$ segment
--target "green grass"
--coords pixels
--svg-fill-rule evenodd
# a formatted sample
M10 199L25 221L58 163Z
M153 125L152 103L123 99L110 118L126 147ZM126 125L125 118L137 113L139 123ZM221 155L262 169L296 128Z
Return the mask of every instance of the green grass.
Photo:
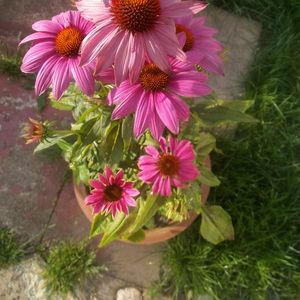
M78 243L72 243L60 242L58 245L54 246L50 249L49 254L45 257L46 265L43 274L46 283L46 287L50 295L56 294L60 294L64 295L72 291L77 284L95 275L100 276L102 271L106 271L105 267L96 266L95 261L95 253L87 248L86 244L82 242Z
M6 228L0 228L0 268L5 268L9 266L17 263L20 262L24 255L24 251L23 248L20 243L19 243L17 238L13 232Z
M260 48L246 84L245 99L255 99L255 105L251 112L261 122L256 126L240 126L234 141L221 141L218 146L223 149L224 155L214 155L214 171L222 180L222 185L211 193L209 203L219 203L231 214L236 232L236 240L213 247L198 237L197 226L169 243L164 255L163 272L161 286L167 287L175 296L183 292L193 291L193 295L207 293L218 299L288 299L292 300L300 298L300 145L300 1L262 0L218 0L211 2L239 14L251 17L261 22L263 27Z

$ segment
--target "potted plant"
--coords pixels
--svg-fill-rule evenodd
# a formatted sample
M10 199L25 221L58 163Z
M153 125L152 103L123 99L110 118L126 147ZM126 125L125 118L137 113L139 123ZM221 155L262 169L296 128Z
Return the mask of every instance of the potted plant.
M244 113L252 103L248 101L224 101L216 98L208 84L209 73L223 75L221 55L224 48L214 37L217 31L204 25L205 18L195 15L206 7L206 3L189 1L146 0L133 2L120 0L105 2L98 0L83 0L76 2L78 11L67 11L47 20L38 21L31 26L36 32L24 38L21 43L32 42L32 46L24 57L21 69L26 73L37 73L35 89L38 96L52 87L51 104L54 108L72 112L74 120L68 130L58 130L52 121L38 121L30 119L23 131L27 143L38 142L35 153L57 145L74 173L74 188L79 204L92 223L90 237L101 235L100 246L104 246L116 239L148 243L159 242L170 238L182 231L201 213L202 217L200 232L204 238L215 244L235 236L230 216L219 206L209 206L206 202L210 186L218 185L219 181L211 171L209 153L217 147L212 131L228 122L246 121L253 122L252 118Z

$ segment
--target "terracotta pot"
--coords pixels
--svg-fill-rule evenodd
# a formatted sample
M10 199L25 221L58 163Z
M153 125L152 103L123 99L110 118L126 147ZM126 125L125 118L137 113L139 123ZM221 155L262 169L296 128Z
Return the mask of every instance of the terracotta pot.
M167 226L163 227L157 227L159 228L145 230L145 238L143 241L136 243L126 240L121 240L129 243L140 244L153 244L162 242L170 239L182 232L190 226L198 216L195 212L191 211L188 219L182 222L175 222ZM84 185L78 185L73 182L73 186L76 197L80 207L85 215L91 223L93 221L93 217L92 210L91 206L85 205L84 200L87 195L86 189ZM210 188L202 183L202 202L205 203L208 197ZM211 162L208 156L205 161L205 164L207 168L211 169Z

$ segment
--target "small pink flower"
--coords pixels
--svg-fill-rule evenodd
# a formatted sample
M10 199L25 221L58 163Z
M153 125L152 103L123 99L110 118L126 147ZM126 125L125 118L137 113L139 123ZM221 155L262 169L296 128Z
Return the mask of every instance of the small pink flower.
M153 64L146 64L139 75L139 81L132 85L129 80L123 81L120 86L112 90L108 96L108 103L116 105L111 117L114 120L123 118L129 114L135 112L134 131L134 136L139 137L148 127L153 136L158 140L162 135L165 126L174 134L178 134L179 130L179 121L187 121L189 118L189 106L178 96L189 97L197 97L207 95L212 91L206 84L208 77L203 73L198 72L191 63L185 63L174 59L170 59L171 71L166 73ZM101 76L96 77L101 80Z
M89 196L86 197L85 202L87 205L91 205L93 208L93 213L96 214L100 212L109 213L111 212L114 218L118 212L122 212L128 215L128 206L135 207L136 203L133 197L137 196L139 195L139 191L133 187L134 183L124 181L123 176L123 172L121 169L115 176L109 167L106 167L103 175L99 173L98 176L99 180L89 180L90 185L94 188Z
M98 57L97 68L97 74L105 70L110 66L114 64L115 70L115 76L117 85L129 77L131 82L135 82L147 58L151 60L155 64L163 71L169 71L169 65L168 56L186 58L180 47L176 35L174 18L180 17L196 13L204 9L208 4L191 0L182 1L178 0L83 0L76 3L78 9L85 18L94 22L96 27L83 41L82 60L83 65L92 61Z
M192 62L194 64L198 64L204 69L209 72L216 73L214 74L224 75L221 67L223 63L223 61L220 56L220 55L224 48L220 42L212 37L218 32L213 28L205 26L205 17L198 17L186 16L188 17L179 18L175 20L176 26L176 32L185 53L188 61Z
M195 180L200 174L194 162L195 158L195 155L193 147L190 141L184 140L179 141L172 137L171 136L169 146L168 146L165 139L161 138L159 142L160 143L161 153L155 147L151 146L145 147L145 150L148 155L141 156L139 159L138 165L141 171L138 175L140 179L149 184L152 184L152 193L164 196L170 196L172 192L171 190L171 186L180 187L184 187L184 183L186 182Z
M80 53L81 44L84 38L93 28L93 23L86 20L76 11L67 11L52 18L52 20L42 20L34 23L32 27L36 32L23 39L20 44L33 41L33 45L26 54L23 59L23 63L20 69L25 73L37 73L35 88L36 94L39 95L46 91L52 83L53 93L55 98L59 99L67 88L70 82L74 79L81 90L87 95L92 96L94 92L94 80L93 75L95 64L94 62L83 67L79 66L81 54Z

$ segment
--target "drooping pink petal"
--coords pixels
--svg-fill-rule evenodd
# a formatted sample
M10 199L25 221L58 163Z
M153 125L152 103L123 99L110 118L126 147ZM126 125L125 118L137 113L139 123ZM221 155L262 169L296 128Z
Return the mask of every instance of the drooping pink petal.
M76 59L71 59L69 60L71 73L75 80L75 81L79 87L86 95L91 96L94 94L94 87L95 87L93 74L93 70L91 67L87 66L80 67L79 65L80 59L78 58L74 58Z
M71 80L71 76L70 67L68 59L62 58L56 63L55 68L53 74L52 82L53 86L53 94L56 99L60 99L63 93L67 88Z
M35 84L35 91L37 95L40 95L44 93L49 87L52 81L52 78L55 66L59 59L59 57L53 56L51 56L43 65L39 71L37 75L36 81Z
M134 134L137 138L138 137L142 134L149 125L154 106L154 104L151 98L150 99L148 93L144 92L141 96L141 97L137 106L135 119L134 124Z
M161 120L170 131L175 134L178 134L179 130L179 125L177 112L172 103L165 93L160 93L157 97L155 103L156 110Z

